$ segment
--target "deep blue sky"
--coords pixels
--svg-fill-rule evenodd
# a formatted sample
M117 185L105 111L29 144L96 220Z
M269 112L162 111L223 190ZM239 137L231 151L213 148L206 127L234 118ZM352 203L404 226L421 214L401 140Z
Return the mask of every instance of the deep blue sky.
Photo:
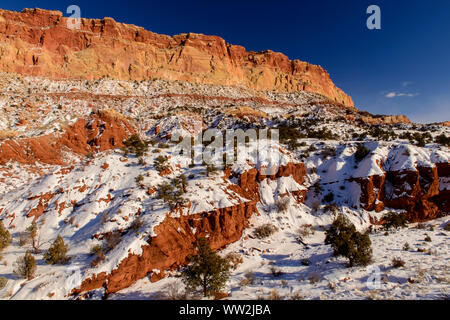
M36 7L61 10L66 16L66 8L73 3L80 7L82 17L93 18L113 17L117 21L135 24L158 33L170 35L189 32L219 35L229 43L238 44L255 51L270 49L284 53L292 59L299 59L320 65L328 71L335 84L353 97L356 107L378 114L406 114L413 120L419 122L450 121L450 0L423 0L417 1L395 0L336 0L258 1L232 0L222 1L204 0L166 1L72 0L41 0L37 1L17 0L2 0L0 7L4 9L19 10ZM367 30L366 25L366 9L371 3L381 7L381 30Z

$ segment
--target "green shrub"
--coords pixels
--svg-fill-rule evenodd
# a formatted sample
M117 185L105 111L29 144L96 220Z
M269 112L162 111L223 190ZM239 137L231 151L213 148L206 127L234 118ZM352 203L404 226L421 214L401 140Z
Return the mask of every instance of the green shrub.
M450 223L447 223L444 228L445 231L450 231Z
M230 277L230 262L225 258L223 258L212 250L205 238L201 238L195 242L195 246L197 254L189 256L188 260L190 263L182 273L183 281L188 288L195 291L199 286L202 290L204 297L209 296L223 288Z
M441 134L441 135L435 137L435 143L436 143L443 145L448 146L450 147L450 137L446 136L445 134Z
M36 269L37 268L35 259L32 254L28 250L25 255L18 258L16 262L16 267L13 272L18 276L22 278L27 278L25 279L31 280L34 276Z
M397 268L404 267L405 266L405 262L399 258L393 258L392 261L392 266L393 268Z
M370 263L372 255L371 242L368 232L363 234L357 231L354 225L343 215L338 215L336 219L333 222L331 226L326 232L325 244L331 244L334 256L343 256L349 259L349 266L358 265L366 265Z
M363 160L370 152L370 150L363 145L365 144L358 144L357 147L357 149L354 155L356 161L359 162Z
M156 170L161 173L161 172L165 170L169 167L167 162L168 160L168 158L166 156L160 155L156 158L155 159L153 164Z
M124 146L126 146L122 149L127 153L132 153L136 155L136 157L140 157L144 156L148 149L148 143L141 140L138 134L133 134L125 141L123 141Z
M389 212L391 213L386 214L381 218L384 222L383 227L385 230L389 230L393 228L396 229L402 228L407 226L407 221L405 215L401 213Z
M426 242L432 242L432 240L430 236L428 235L427 234L424 240Z
M0 221L0 251L1 251L8 246L11 242L12 241L10 233L4 226L2 221Z
M44 253L44 259L47 264L63 264L67 263L70 259L67 255L68 250L68 246L64 243L64 239L59 235L50 247L47 252Z

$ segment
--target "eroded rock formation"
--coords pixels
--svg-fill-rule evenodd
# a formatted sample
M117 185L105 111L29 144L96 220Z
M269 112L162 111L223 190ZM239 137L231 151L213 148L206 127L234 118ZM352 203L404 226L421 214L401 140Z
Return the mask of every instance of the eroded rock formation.
M280 177L292 176L299 183L303 183L306 175L306 169L303 163L291 163L280 167L276 174L272 176L261 175L257 169L251 169L242 173L239 177L239 185L235 185L233 190L250 200L231 207L217 208L212 212L206 212L190 215L181 215L175 218L168 215L163 222L155 228L156 236L149 239L147 245L142 247L142 255L131 254L118 265L110 274L100 273L83 281L80 287L73 290L74 294L104 287L107 294L115 292L129 286L139 279L149 276L152 281L158 280L164 275L164 271L177 268L186 263L186 259L189 255L194 253L194 241L201 237L207 237L212 249L217 250L240 239L242 235L244 228L248 226L248 220L257 210L256 205L259 200L258 183L266 178L273 179ZM153 271L159 269L159 274ZM230 172L225 172L226 177Z
M448 180L450 176L450 163L438 163L432 167L417 167L417 170L399 171L389 171L382 175L376 175L365 178L351 179L360 185L361 189L361 196L360 201L364 209L370 211L381 211L386 207L404 210L407 212L407 219L412 222L432 220L450 213L450 193L445 184Z
M241 46L228 44L221 37L190 33L173 36L160 35L136 26L116 22L112 18L96 19L81 19L79 31L67 28L67 18L63 17L61 12L38 9L24 9L22 13L0 10L0 39L4 45L0 49L0 71L56 78L94 79L106 76L117 79L137 80L156 78L222 85L237 85L260 90L291 92L303 90L319 93L340 104L353 107L353 99L333 84L328 74L322 67L298 60L291 60L285 55L268 50L260 52L250 52Z
M105 110L100 110L91 114L88 119L79 118L72 126L66 127L62 135L53 134L23 139L12 139L1 142L0 147L0 165L12 161L16 161L23 164L35 163L37 161L49 164L64 164L62 152L66 148L71 151L79 154L86 155L93 153L121 147L124 146L122 142L135 132L133 127L129 121L116 112Z

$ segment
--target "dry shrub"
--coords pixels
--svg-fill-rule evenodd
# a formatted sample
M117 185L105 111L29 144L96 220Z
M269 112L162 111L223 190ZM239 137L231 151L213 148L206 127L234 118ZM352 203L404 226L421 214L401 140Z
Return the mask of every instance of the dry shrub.
M234 271L235 270L236 270L239 264L243 263L243 258L239 253L231 252L233 253L228 253L225 257L230 263Z
M277 228L273 225L269 223L268 223L266 224L265 224L256 228L254 232L254 236L260 239L263 239L268 237L275 233L277 230Z

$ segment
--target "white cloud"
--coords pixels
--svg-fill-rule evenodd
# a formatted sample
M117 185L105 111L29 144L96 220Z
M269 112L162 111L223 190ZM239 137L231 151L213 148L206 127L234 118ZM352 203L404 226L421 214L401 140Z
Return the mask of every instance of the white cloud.
M395 92L391 92L385 95L386 98L405 97L414 97L420 95L417 93L405 93Z

